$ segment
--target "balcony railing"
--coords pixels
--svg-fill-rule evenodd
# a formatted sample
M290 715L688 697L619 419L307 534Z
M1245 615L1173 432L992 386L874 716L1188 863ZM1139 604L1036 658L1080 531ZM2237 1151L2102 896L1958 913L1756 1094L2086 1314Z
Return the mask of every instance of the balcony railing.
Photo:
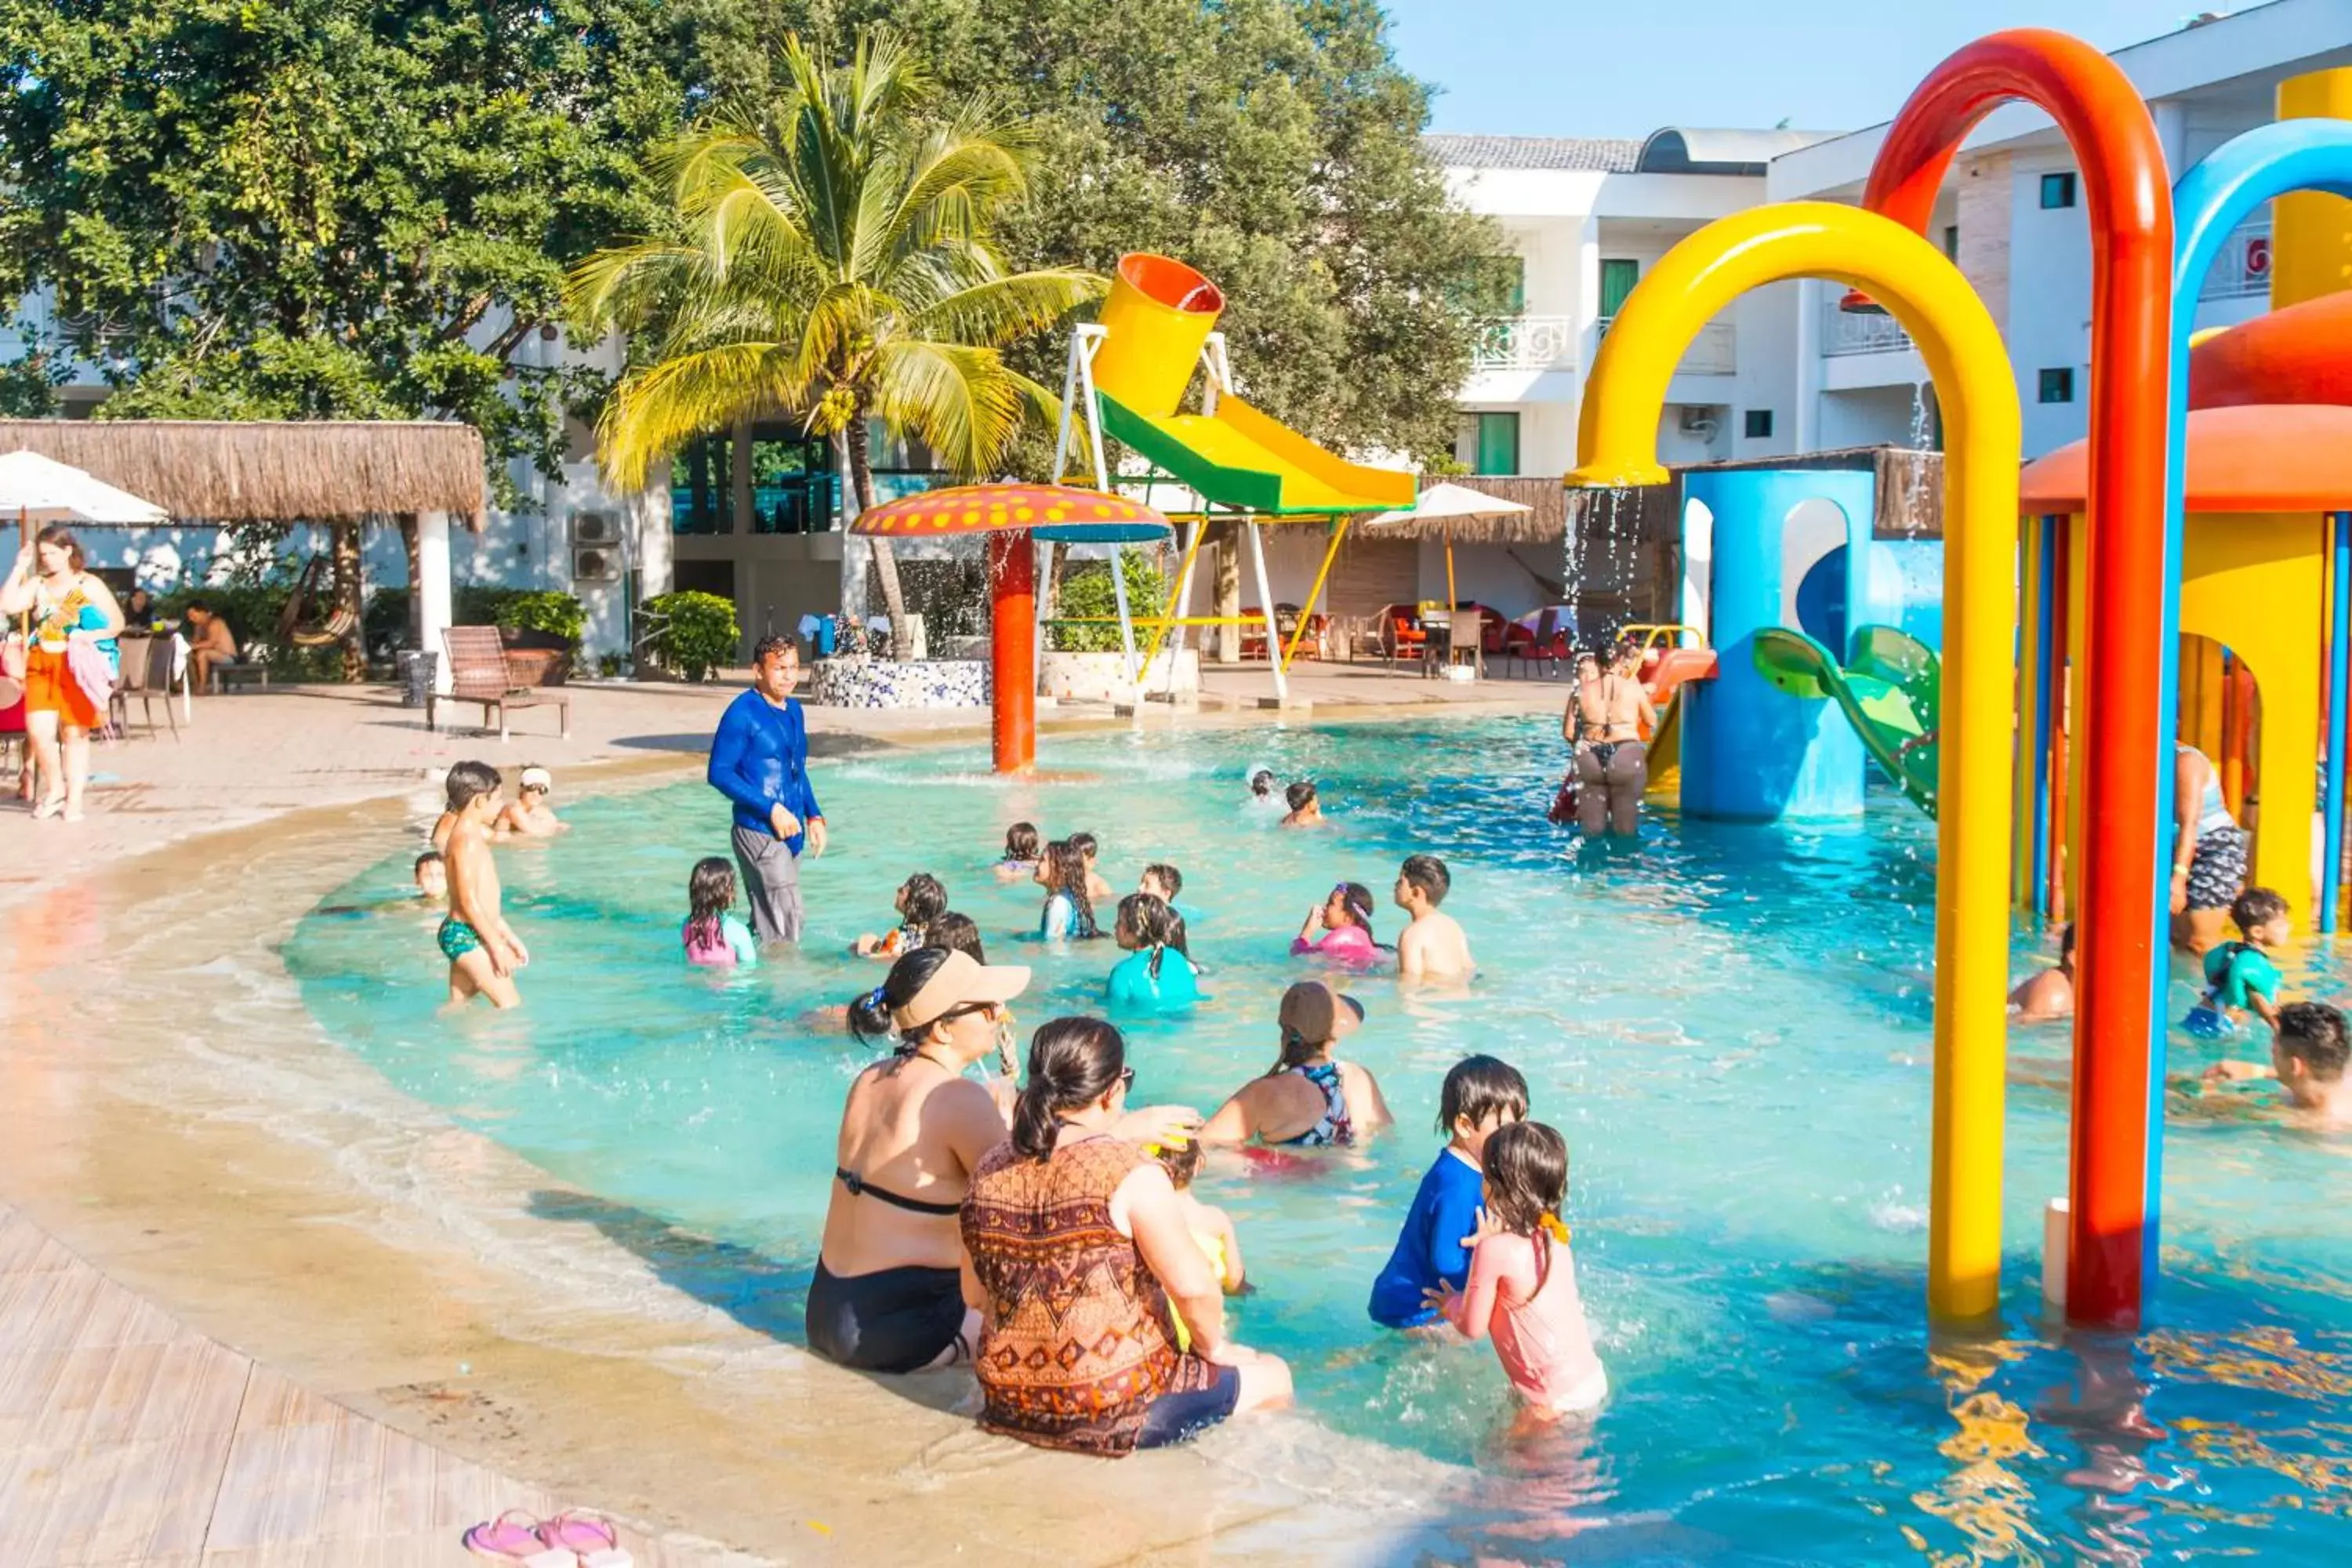
M1737 368L1736 348L1737 337L1735 323L1718 320L1706 322L1676 366L1680 374L1734 374Z
M1474 353L1474 370L1559 370L1572 367L1578 359L1578 329L1573 318L1562 316L1521 316L1490 322L1486 326Z
M2266 294L2271 282L2272 224L2266 216L2243 222L2231 232L2200 287L2200 300L2210 300L2241 298Z
M1906 352L1915 346L1895 317L1876 312L1850 312L1842 309L1836 297L1824 300L1821 352L1825 356Z
M1577 364L1579 331L1574 318L1560 316L1524 316L1492 322L1486 328L1474 356L1474 370L1567 370ZM1704 326L1679 365L1683 373L1731 374L1737 369L1735 324L1718 320ZM1601 318L1597 324L1599 335L1605 336L1614 318Z

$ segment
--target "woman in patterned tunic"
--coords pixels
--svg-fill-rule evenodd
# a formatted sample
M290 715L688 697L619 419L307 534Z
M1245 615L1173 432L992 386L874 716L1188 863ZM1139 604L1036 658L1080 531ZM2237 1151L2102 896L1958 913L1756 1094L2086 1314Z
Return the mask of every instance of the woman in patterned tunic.
M1034 1035L1011 1136L981 1161L961 1211L966 1300L983 1316L976 1371L984 1396L982 1427L1040 1446L1110 1457L1180 1442L1238 1412L1288 1402L1289 1370L1279 1359L1248 1351L1226 1338L1221 1286L1192 1237L1165 1167L1118 1134L1132 1079L1118 1030L1099 1019L1065 1018L1048 1023ZM1175 1349L1171 1308L1191 1327L1192 1351Z

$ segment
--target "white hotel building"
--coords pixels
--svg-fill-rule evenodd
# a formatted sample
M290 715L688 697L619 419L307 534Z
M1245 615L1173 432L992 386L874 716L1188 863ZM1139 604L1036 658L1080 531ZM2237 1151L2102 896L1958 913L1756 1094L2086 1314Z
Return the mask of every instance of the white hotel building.
M1622 297L1675 240L1714 217L1762 202L1809 199L1858 204L1886 125L1844 134L1665 129L1643 142L1453 135L1427 138L1461 199L1499 223L1523 275L1524 313L1497 326L1460 395L1459 458L1477 472L1558 477L1573 465L1577 412L1601 334ZM1865 444L1938 445L1926 365L1891 317L1841 311L1842 285L1807 279L1755 289L1702 331L1672 381L1659 436L1663 462L1757 458ZM1937 207L1932 231L1989 305L2010 349L2023 410L2024 455L2032 458L2084 434L2092 260L2081 176L2065 142L2046 114L2015 104L1990 114L1964 144ZM2275 89L2286 78L2352 63L2352 0L2277 0L2116 51L2113 58L2147 100L2175 177L2222 142L2274 118ZM2231 324L2266 310L2267 213L2236 235L2200 293L2199 325Z

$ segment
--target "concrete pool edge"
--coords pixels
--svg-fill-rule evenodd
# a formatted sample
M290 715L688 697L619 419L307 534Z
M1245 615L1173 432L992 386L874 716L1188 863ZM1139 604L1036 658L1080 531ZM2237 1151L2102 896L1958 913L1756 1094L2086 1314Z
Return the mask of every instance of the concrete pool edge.
M351 1163L387 1138L387 1154L454 1158L508 1196L553 1184L494 1145L427 1113L319 1037L276 952L323 887L384 855L406 815L394 798L316 808L176 841L101 874L39 988L77 997L73 1040L21 1026L12 1066L27 1114L0 1164L9 1200L93 1264L218 1338L397 1428L588 1500L773 1552L988 1538L1011 1553L1045 1523L1037 1510L1076 1507L1069 1461L996 1444L895 1394L878 1398L736 1326L557 1310L535 1289L450 1234L448 1218L356 1184ZM1447 1472L1413 1465L1416 1497L1378 1520L1262 1478L1297 1462L1360 1466L1376 1452L1292 1420L1273 1441L1284 1452L1170 1456L1110 1469L1090 1465L1079 1527L1113 1505L1135 1526L1101 1561L1153 1561L1162 1550L1196 1557L1271 1519L1370 1554L1449 1487ZM585 794L691 778L698 759L674 754L573 769L566 782ZM291 1071L341 1114L304 1106L300 1126L266 1124L255 1077ZM795 1447L794 1476L822 1475L853 1495L810 1499L782 1523L767 1477ZM176 1052L169 1018L206 1017L245 1051ZM226 923L203 891L226 865L247 877ZM1423 706L1319 713L1316 724L1428 717ZM899 750L906 742L828 731L824 748ZM971 1478L1021 1493L1021 1508L966 1496ZM1257 723L1257 715L1181 716L1175 729ZM923 748L976 740L961 731L919 737ZM564 1266L519 1246L524 1268ZM1124 721L1079 720L1069 730L1126 729ZM558 1224L509 1214L543 1232Z

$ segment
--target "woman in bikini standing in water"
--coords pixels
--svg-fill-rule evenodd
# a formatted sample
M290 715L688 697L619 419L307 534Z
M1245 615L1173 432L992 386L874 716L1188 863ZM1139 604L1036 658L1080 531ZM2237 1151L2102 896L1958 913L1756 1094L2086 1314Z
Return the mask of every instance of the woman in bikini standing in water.
M1646 748L1640 737L1643 723L1654 727L1657 716L1635 672L1640 650L1627 640L1614 649L1612 668L1603 675L1592 655L1579 658L1579 679L1563 721L1564 737L1571 742L1580 785L1578 813L1580 831L1589 839L1604 832L1629 837L1636 832L1639 803L1646 785Z

